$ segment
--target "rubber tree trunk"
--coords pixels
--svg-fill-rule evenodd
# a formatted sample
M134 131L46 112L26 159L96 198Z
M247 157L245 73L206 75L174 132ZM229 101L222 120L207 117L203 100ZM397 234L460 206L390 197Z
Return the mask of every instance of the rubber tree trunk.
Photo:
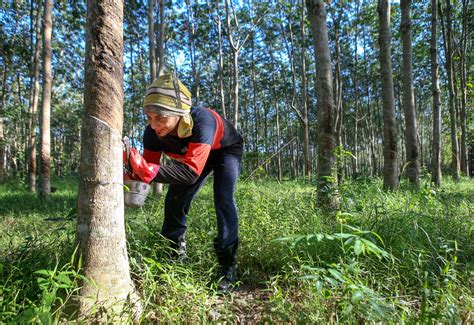
M431 174L431 182L438 187L441 185L441 139L440 135L441 127L440 92L438 78L438 70L439 66L438 59L438 46L437 44L438 40L437 36L438 22L438 0L431 0L431 40L430 44L431 66L432 108L433 123L432 138L433 136L432 145Z
M51 68L52 46L51 47L52 35L52 22L53 0L46 0L45 3L43 21L43 87L42 98L41 121L41 129L40 174L40 183L39 194L43 197L49 197L51 190L50 178L51 158L50 154L51 150L50 120L51 108L52 77Z
M403 47L403 66L402 70L403 76L403 104L405 116L405 129L406 165L406 173L410 182L418 187L419 185L419 152L417 134L417 126L413 84L412 53L411 26L410 8L412 1L410 0L401 0L400 4L402 13L401 25L400 25Z
M461 61L459 66L461 83L460 85L461 89L461 110L460 115L461 137L460 145L461 157L461 170L466 176L470 175L467 145L468 132L467 121L467 113L466 109L467 103L467 86L466 57L468 54L467 47L468 49L468 18L469 20L468 11L468 0L462 0L462 34L461 38L460 61Z
M141 312L130 275L125 233L123 189L122 180L122 145L121 141L123 121L123 1L89 0L87 4L87 16L84 111L81 134L81 152L79 174L78 212L76 234L76 238L83 263L83 271L86 276L94 281L96 285L87 282L83 283L79 300L79 314L83 316L88 315L94 307L103 306L116 317L120 315L126 303L131 302L137 315Z
M343 85L341 73L340 46L340 15L341 9L338 5L333 12L334 31L335 47L335 101L336 123L336 146L342 149L343 148L342 137L343 113L342 98L342 85ZM337 159L337 174L338 184L340 184L342 180L343 176L343 157L339 156Z
M233 106L233 123L235 127L235 128L239 128L239 75L238 66L239 52L233 50L232 53L232 59L233 65L232 63L233 71L233 81L232 94L233 102L232 100Z
M339 208L339 196L337 192L337 185L335 171L335 154L334 152L336 144L335 133L335 114L333 98L333 87L331 65L331 58L329 49L328 34L326 23L326 10L323 2L316 0L307 0L306 3L313 37L313 41L315 52L316 74L316 95L318 100L317 104L319 141L318 144L318 194L317 198L321 206L331 210Z
M151 84L156 77L157 76L156 71L155 45L154 40L155 40L154 29L154 4L156 0L148 0L148 27L149 49L149 55L150 77L150 82Z
M40 40L41 34L41 0L37 0L37 6L36 23L35 28L36 32L36 42L33 60L33 66L32 81L33 85L31 105L30 108L29 141L28 145L29 149L29 167L28 171L29 187L30 192L36 192L36 173L37 169L36 156L36 128L38 123L37 118L37 110L39 98L39 85L40 63L39 61L40 57L41 44Z
M163 0L158 0L158 7L160 18L158 25L157 45L155 50L154 35L154 22L153 7L155 0L149 0L149 15L148 19L149 23L149 36L150 46L149 50L150 56L150 77L151 83L156 78L164 73L164 43L163 45L164 37L164 7ZM163 190L163 183L153 183L153 190L157 197L161 197ZM158 65L155 58L155 57L155 51L158 59Z
M219 67L218 72L219 86L219 90L221 110L222 116L227 119L226 112L225 98L224 83L224 75L223 77L224 71L223 59L222 42L222 32L220 15L219 2L221 1L216 1L216 21L218 32L218 53Z
M379 17L379 34L378 39L380 50L379 57L381 70L383 114L384 129L383 133L384 137L383 141L384 169L384 181L383 185L384 189L395 190L399 185L399 178L397 138L397 128L395 116L394 94L391 59L391 50L390 43L391 39L390 22L390 4L388 0L379 0L377 9Z
M8 64L10 60L5 59L5 63L3 67L2 78L2 89L0 97L0 183L4 183L6 176L6 167L7 159L6 155L7 151L5 137L4 125L4 121L3 117L4 115L4 105L5 95L7 91L7 80Z
M355 157L352 161L352 177L357 178L359 171L359 159L362 157L359 153L359 111L360 107L359 100L359 87L358 68L359 64L358 55L358 40L359 32L358 23L356 23L354 27L355 30L354 35L354 55L353 53L354 61L353 77L354 97L354 125L353 144L352 153ZM358 0L355 4L356 8L356 16L359 16L359 4Z
M451 8L451 0L446 0L446 64L446 69L448 77L449 100L451 141L452 155L451 170L453 179L458 182L460 178L460 172L459 149L457 135L456 113L455 102L456 98L454 88L454 80L453 75L454 71L453 54L452 26L451 15L452 15Z
M188 47L191 63L191 73L193 77L193 85L192 89L193 99L193 103L196 105L200 105L200 70L198 67L196 56L196 48L195 41L198 27L195 25L194 8L193 9L194 1L186 0L187 14L187 24Z
M232 60L232 74L233 78L232 91L233 120L233 124L235 128L239 129L238 121L239 119L239 62L238 64L241 47L243 44L240 44L240 38L235 41L232 35L231 24L231 20L229 6L229 1L227 0L225 1L226 11L226 15L227 35L229 43L231 48ZM237 26L237 30L240 32L238 27L237 19L233 5L231 3L233 16Z
M164 46L165 34L164 36L165 30L165 13L164 0L158 0L158 7L160 19L158 24L157 47L158 70L157 72L159 76L163 75L165 70L165 55Z
M304 151L304 169L305 177L309 179L311 176L311 160L309 148L309 126L307 94L306 64L306 57L305 34L305 9L304 0L302 0L301 5L301 71L301 90L302 92L301 97L302 111L303 129Z

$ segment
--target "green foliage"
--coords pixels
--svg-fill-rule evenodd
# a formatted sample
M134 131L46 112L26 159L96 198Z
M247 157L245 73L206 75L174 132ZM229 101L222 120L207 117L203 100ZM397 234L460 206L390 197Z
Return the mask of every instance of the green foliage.
M126 228L132 276L144 304L143 322L183 323L221 322L318 323L336 322L353 323L377 322L436 323L456 323L466 321L473 309L470 282L474 273L473 218L474 189L470 180L454 183L446 179L440 189L430 188L429 181L423 182L418 192L403 182L399 191L388 193L381 190L381 180L360 180L340 183L341 210L329 218L316 203L314 187L305 183L289 182L280 183L258 180L238 183L237 198L240 216L240 247L238 255L240 290L227 296L218 296L215 286L217 266L211 239L216 235L215 214L212 202L212 186L206 185L194 201L188 219L188 261L184 263L171 261L167 241L159 235L163 218L163 200L150 195L144 207L126 210ZM73 264L75 223L70 217L75 214L76 181L52 180L58 189L47 204L23 190L21 184L0 185L0 323L56 323L74 319L70 304L84 279Z

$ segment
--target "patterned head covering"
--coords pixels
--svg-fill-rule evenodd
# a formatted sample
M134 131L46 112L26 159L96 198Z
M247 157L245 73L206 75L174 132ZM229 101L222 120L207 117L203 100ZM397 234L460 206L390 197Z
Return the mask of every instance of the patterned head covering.
M164 116L179 116L180 118L177 131L180 138L190 137L192 134L193 121L190 113L190 109L192 104L191 99L191 94L187 88L181 82L178 78L170 74L166 74L158 77L152 84L147 87L143 105L145 113L154 112Z

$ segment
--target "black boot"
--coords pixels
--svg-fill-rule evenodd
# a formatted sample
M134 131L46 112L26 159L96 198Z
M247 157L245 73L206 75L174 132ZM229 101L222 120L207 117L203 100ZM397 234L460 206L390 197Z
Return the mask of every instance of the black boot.
M214 245L219 264L219 274L218 291L223 292L228 292L236 287L237 279L236 252L238 245L238 241L232 245L224 249L219 249L216 238L214 241Z
M172 250L171 255L170 253L171 258L179 262L183 262L187 260L188 257L186 251L186 235L184 232L184 234L180 236L176 239L172 239L170 245L170 246Z

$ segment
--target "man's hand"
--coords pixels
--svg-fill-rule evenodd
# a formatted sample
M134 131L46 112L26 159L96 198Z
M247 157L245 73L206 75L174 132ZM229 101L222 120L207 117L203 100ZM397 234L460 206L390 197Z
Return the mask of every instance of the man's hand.
M160 165L155 164L151 163L147 163L145 160L135 148L131 148L130 153L129 160L130 166L132 170L132 175L134 174L139 177L142 181L146 183L150 183L156 176L159 170Z

